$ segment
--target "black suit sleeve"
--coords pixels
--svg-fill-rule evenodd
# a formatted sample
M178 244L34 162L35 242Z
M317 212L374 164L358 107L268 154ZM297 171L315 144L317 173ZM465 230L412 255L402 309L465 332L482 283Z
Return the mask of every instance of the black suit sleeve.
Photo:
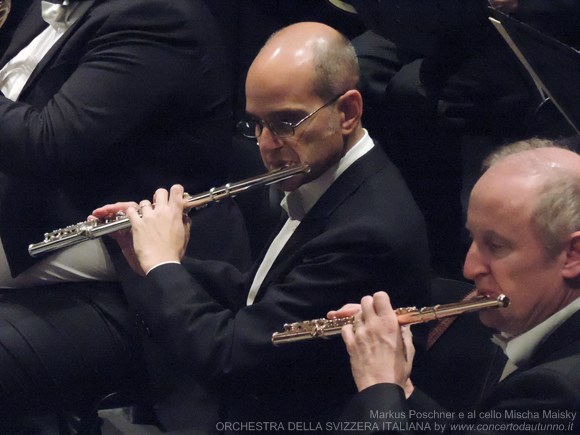
M385 256L376 256L321 253L309 258L290 272L282 282L277 282L268 287L260 301L250 306L245 306L247 291L233 275L227 276L228 269L215 269L214 280L209 279L210 275L191 274L182 266L175 264L163 265L151 271L145 281L144 290L127 286L126 291L130 303L136 310L141 312L153 339L169 349L171 354L176 355L178 360L205 376L220 377L227 373L241 374L258 369L273 370L277 361L285 364L305 356L294 346L276 348L271 342L271 334L280 330L285 323L324 316L328 310L350 301L358 301L365 291L360 289L365 279L373 279L363 274L370 274L384 266ZM245 305L236 307L224 303L228 291L234 295L244 295L237 301ZM365 264L358 273L356 269L358 264ZM343 345L337 339L334 344ZM233 296L228 298L231 304Z
M348 425L355 424L360 425L358 434L389 433L395 424L403 425L407 421L408 411L404 391L398 385L392 384L376 384L363 390L354 396L345 409L345 411L341 417L342 430L338 430L337 433L346 433L351 429Z
M580 407L577 385L578 371L576 358L558 361L550 368L545 367L516 373L498 385L478 407L460 412L448 412L421 391L416 389L407 401L399 386L391 384L377 384L358 393L349 404L341 418L345 421L358 421L367 422L369 429L366 433L407 433L408 429L420 429L421 433L478 434L500 434L521 432L530 433L577 433L580 423L577 418Z
M0 95L0 169L8 173L39 174L79 169L110 156L117 145L137 134L144 123L156 123L156 111L168 107L173 97L184 91L183 86L188 83L201 83L201 69L192 60L191 51L200 50L192 28L201 28L200 17L193 16L192 11L165 2L149 1L145 2L127 2L119 9L117 3L110 7L106 4L85 14L77 24L80 30L65 34L66 43L53 49L62 50L45 65L41 64L25 88L19 102L14 102ZM69 77L62 84L59 76ZM198 51L199 63L203 53ZM204 103L200 92L200 106ZM86 18L90 25L83 23Z

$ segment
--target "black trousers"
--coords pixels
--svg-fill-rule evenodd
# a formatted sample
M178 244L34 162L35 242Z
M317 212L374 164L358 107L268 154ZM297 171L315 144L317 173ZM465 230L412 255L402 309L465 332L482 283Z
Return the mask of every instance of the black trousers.
M133 332L133 327L119 283L68 283L31 289L1 290L0 298L0 421L12 421L18 416L44 411L63 411L80 412L99 397L112 391L134 388L142 383L144 371L138 343Z
M13 433L4 429L27 417L50 413L82 415L102 397L115 391L132 391L145 404L158 399L147 397L151 358L147 358L142 350L142 339L134 323L134 318L124 297L121 283L95 282L84 282L43 286L26 289L0 290L0 433ZM227 261L244 271L251 264L250 247L243 217L233 201L223 201L190 214L192 223L188 254L197 258ZM105 237L113 261L118 268L127 269L126 264L113 240Z

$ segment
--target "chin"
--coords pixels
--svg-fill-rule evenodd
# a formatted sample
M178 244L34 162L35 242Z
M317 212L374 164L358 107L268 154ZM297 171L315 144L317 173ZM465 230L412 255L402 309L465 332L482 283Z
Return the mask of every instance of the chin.
M297 189L301 184L285 182L281 182L279 183L278 184L278 188L283 191L286 192L291 192Z
M499 316L499 313L492 312L497 309L487 309L489 310L484 310L480 311L479 316L481 323L485 326L499 331L503 330L502 326L504 323L504 319ZM505 308L496 308L499 310Z
M277 187L281 190L286 192L290 192L295 190L308 181L303 175L297 175L288 179L277 183Z

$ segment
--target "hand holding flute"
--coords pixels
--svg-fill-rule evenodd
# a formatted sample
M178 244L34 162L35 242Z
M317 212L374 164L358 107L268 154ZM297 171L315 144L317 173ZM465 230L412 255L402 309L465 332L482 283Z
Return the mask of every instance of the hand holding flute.
M366 296L361 300L361 304L348 304L336 311L330 311L327 315L328 319L317 319L285 324L284 331L274 333L271 340L275 344L289 343L314 338L327 338L341 333L347 346L353 366L353 373L360 390L376 383L395 383L401 385L408 397L413 388L408 377L403 376L410 367L414 353L409 325L437 320L470 312L493 308L507 307L511 301L501 293L496 299L483 296L467 298L459 302L420 308L412 307L393 309L386 292L378 292L371 296ZM384 378L382 363L392 362L399 371L389 371ZM401 349L401 342L404 359L397 355L397 349Z
M356 324L359 320L361 308L360 304L347 304L337 311L330 311L327 315L328 319L317 319L291 323L284 325L284 331L276 332L272 335L272 343L277 344L287 343L314 338L327 338L341 333L342 326ZM484 296L470 297L458 302L419 308L415 307L402 307L395 310L399 325L409 325L428 322L456 316L466 313L491 308L507 307L510 299L501 293L496 299Z
M137 203L126 202L113 205L98 209L97 214L92 216L92 220L85 221L52 231L44 234L44 240L29 245L28 251L31 256L35 257L67 247L130 227L131 223L124 213L125 208ZM302 174L306 174L310 172L309 164L303 163L279 168L260 175L232 183L228 183L220 187L214 187L206 192L194 195L184 194L184 209L188 210L204 208L211 203L234 197L239 194L251 191L258 187L271 185Z
M408 398L414 389L410 377L413 359L415 354L410 326L400 326L396 313L391 304L387 293L380 291L371 296L366 296L362 298L356 326L352 324L347 325L342 328L342 337L345 343L350 358L351 368L355 382L359 391L378 383L390 383L400 385Z
M101 207L93 211L89 221L80 223L46 234L43 241L29 246L29 253L34 256L107 234L112 234L119 244L127 260L135 272L144 275L155 266L164 262L179 262L184 254L189 240L190 220L186 213L190 210L204 207L212 202L216 202L259 187L271 185L310 171L309 165L304 163L278 169L253 177L219 187L215 187L206 192L192 196L184 193L182 185L174 185L169 193L164 189L158 189L153 199L153 204L147 200L141 201L139 205L134 202L121 202ZM133 226L133 231L119 231Z
M185 252L189 239L190 220L185 212L184 191L182 185L174 185L169 192L165 189L158 189L155 193L152 204L149 200L143 200L138 204L134 202L120 202L95 209L90 217L102 219L123 212L131 224L131 230L122 230L111 234L120 246L126 259L136 273L144 275L156 265L166 262L180 262Z

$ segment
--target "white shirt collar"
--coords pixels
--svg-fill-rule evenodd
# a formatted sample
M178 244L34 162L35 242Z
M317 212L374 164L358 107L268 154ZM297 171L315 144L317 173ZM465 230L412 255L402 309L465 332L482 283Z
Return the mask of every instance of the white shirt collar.
M580 297L571 302L571 303L528 331L516 337L510 337L505 334L496 334L491 340L502 347L509 360L517 366L520 366L528 362L534 352L540 344L544 341L561 325L577 311L580 310Z
M285 195L281 202L282 207L289 215L290 219L301 220L309 211L324 193L341 174L356 161L373 148L374 144L367 131L363 129L364 135L337 163L333 165L319 177L291 192L285 192Z

